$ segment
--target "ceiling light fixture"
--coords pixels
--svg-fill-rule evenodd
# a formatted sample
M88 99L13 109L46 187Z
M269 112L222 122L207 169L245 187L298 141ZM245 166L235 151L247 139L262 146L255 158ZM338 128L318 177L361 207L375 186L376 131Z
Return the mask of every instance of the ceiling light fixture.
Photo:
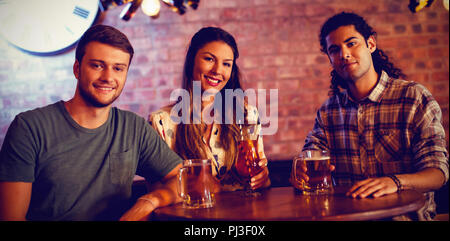
M105 11L117 6L126 5L122 11L119 16L122 20L128 21L134 16L138 8L141 7L142 11L147 15L155 19L159 17L160 10L161 6L160 0L104 0L100 0L101 11ZM161 1L173 11L181 15L185 14L187 8L185 4L192 8L192 9L196 10L199 4L200 0L161 0Z
M153 18L157 18L159 15L160 10L161 6L159 0L143 0L141 7L142 11L147 15Z

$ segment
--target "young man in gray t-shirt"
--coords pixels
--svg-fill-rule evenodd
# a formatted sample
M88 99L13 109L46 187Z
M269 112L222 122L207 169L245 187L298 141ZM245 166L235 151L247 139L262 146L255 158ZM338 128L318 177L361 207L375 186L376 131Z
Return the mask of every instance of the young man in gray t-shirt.
M17 115L9 128L0 153L0 220L109 220L145 220L154 209L178 201L176 186L176 175L181 165L181 158L172 151L145 120L135 114L110 106L119 97L124 85L133 54L133 49L126 36L116 29L103 25L97 25L88 29L79 42L76 52L76 60L73 67L74 74L78 81L74 97L66 102L62 101ZM164 185L139 199L131 208L128 204L131 194L131 185L135 174L141 175L151 182L162 181Z

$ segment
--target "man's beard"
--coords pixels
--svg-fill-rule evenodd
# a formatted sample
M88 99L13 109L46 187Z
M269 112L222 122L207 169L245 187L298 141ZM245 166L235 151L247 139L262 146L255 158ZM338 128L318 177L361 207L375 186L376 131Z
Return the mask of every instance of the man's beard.
M87 91L80 85L78 85L78 89L81 96L85 101L86 102L91 105L98 108L102 108L107 106L113 103L120 95L118 95L116 96L106 103L102 103L100 102L92 95Z

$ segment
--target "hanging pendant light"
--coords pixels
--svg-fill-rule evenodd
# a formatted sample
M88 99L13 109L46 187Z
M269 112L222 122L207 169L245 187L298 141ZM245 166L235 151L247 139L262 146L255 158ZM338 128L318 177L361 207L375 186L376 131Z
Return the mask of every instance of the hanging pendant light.
M195 10L198 8L200 0L104 0L100 0L99 5L102 12L108 10L117 6L126 5L122 11L119 16L122 20L128 21L134 16L138 8L141 7L143 12L154 19L158 18L159 16L161 5L160 1L161 1L173 11L181 15L185 14L187 8L185 4Z
M160 0L143 0L141 7L142 11L147 15L153 18L157 18L159 16L161 5L159 1Z

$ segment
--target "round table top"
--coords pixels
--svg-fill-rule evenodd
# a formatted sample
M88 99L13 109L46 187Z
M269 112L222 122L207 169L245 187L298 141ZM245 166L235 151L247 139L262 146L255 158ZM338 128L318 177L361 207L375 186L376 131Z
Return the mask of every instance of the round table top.
M332 194L311 196L300 194L294 187L278 187L262 190L260 195L256 197L251 197L245 196L243 191L216 193L216 202L213 208L191 209L183 208L181 203L157 209L153 212L152 220L220 220L225 221L240 220L244 221L249 220L257 221L271 220L275 221L282 220L331 220L335 221L354 220L372 220L386 218L400 215L420 209L425 204L425 197L417 191L411 190L405 190L399 193L391 194L376 198L355 199L345 196L348 187L335 187Z

